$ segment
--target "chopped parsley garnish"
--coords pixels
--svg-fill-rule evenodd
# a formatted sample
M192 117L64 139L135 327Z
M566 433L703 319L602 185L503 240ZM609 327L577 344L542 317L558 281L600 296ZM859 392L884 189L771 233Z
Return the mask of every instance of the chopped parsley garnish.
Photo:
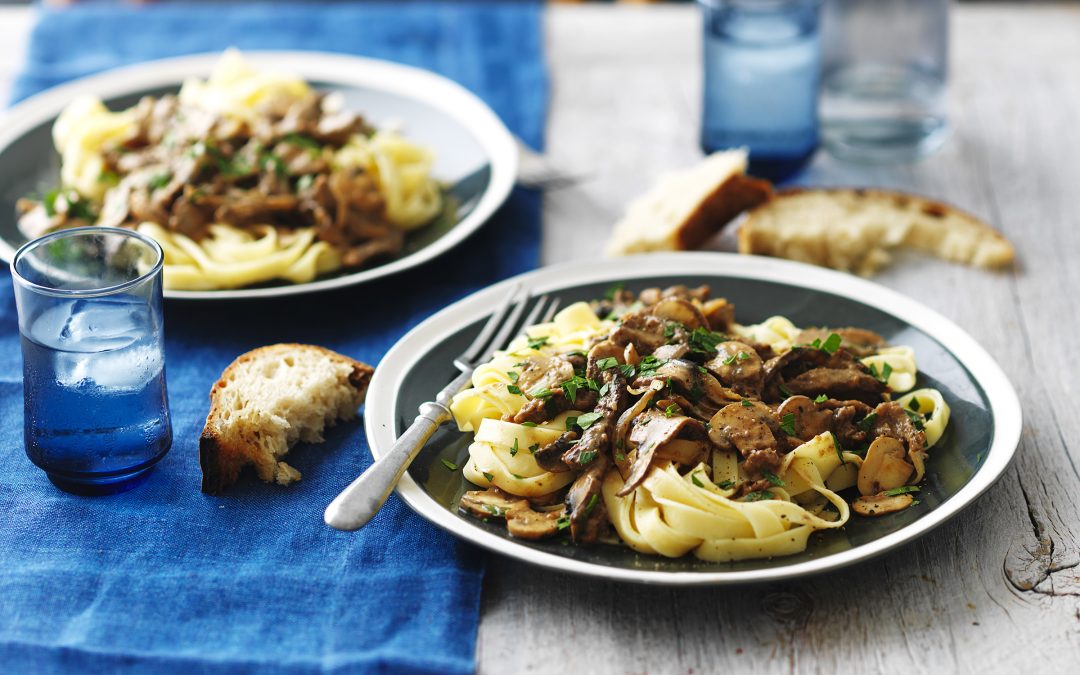
M548 344L549 336L541 336L543 337L532 338L528 340L528 347L531 349L537 350L544 346Z
M923 430L925 426L923 418L920 414L909 410L903 411L906 413L913 425L918 430Z
M908 408L913 411L919 411L921 405L918 400L918 398L914 395L908 403Z
M733 480L728 479L721 482L716 485L722 489L731 489L735 484Z
M824 402L828 400L828 396L825 394L819 394L814 400L815 403L820 403Z
M486 510L494 516L499 517L503 515L502 511L499 506L486 504L484 506L485 510Z
M702 327L698 327L693 330L690 335L688 340L691 350L704 353L708 355L715 354L717 345L726 339L723 335L710 331Z
M598 420L602 418L603 414L595 412L591 412L583 414L576 418L576 425L583 429L587 429Z
M703 366L700 365L696 367L701 374L706 374L708 373L708 369Z
M647 356L643 357L638 365L638 376L644 378L653 377L657 374L657 369L667 361L662 361L651 355Z
M511 474L515 479L522 480L525 478L524 476L514 473L511 472Z
M919 492L920 490L919 486L909 485L891 489L884 492L885 496L895 496L915 492Z
M745 495L743 501L753 502L768 499L772 499L775 495L766 489L761 491L754 491Z
M635 367L631 364L624 364L619 367L620 372L628 379L632 379L635 374Z
M534 422L528 421L521 423L522 426L529 427L535 427L538 425Z
M565 427L567 431L572 430L577 423L578 417L567 417L565 421Z
M510 449L510 453L511 457L516 456L519 450L519 439L515 436L514 442Z
M616 461L621 462L625 461L626 457L626 455L625 454L620 452L616 452L614 456Z
M520 375L515 371L507 371L506 374L511 381L515 383L519 381Z
M586 451L581 453L579 457L579 464L584 465L591 463L596 457L597 453L594 451Z
M150 178L147 184L151 190L156 190L166 186L172 181L172 172L165 171Z
M842 464L846 464L842 454L842 448L839 441L837 437L834 433L830 431L831 438L837 455L841 463Z
M617 359L613 357L608 357L597 360L596 365L598 369L602 371L617 367L619 365Z
M697 472L691 473L691 481L696 487L703 488L704 484L697 477Z
M835 353L840 348L842 341L841 336L835 333L831 333L821 345L820 349L831 355Z
M744 361L749 359L750 357L749 353L742 351L740 351L737 356L737 360L740 361Z
M744 399L746 398L742 399L741 403L743 407L753 407L753 402L749 399Z
M780 429L789 436L796 436L795 423L795 415L792 413L788 413L783 416L780 425Z
M883 383L887 383L892 371L891 364L885 363L881 371L879 372L875 365L871 364L869 367L869 372L874 378Z
M601 397L605 396L608 392L610 389L610 383L605 383L600 389L598 393Z
M868 432L876 420L878 415L874 412L872 412L856 424L863 432Z
M684 414L682 408L677 403L673 403L665 408L665 417L670 418L674 416L680 415Z
M517 385L511 384L506 386L509 393L517 395L523 395L522 391Z
M550 389L544 388L537 391L532 392L531 396L534 398L545 399L550 398L553 394Z
M722 360L722 364L725 365L731 365L735 363L736 358L734 355L730 355Z
M688 393L688 397L692 403L696 404L705 396L705 392L699 383L695 381Z
M794 395L792 391L784 384L780 383L778 386L779 389L785 396L790 397Z
M528 447L528 450L530 454L535 454L536 451L540 449L540 444L538 443L534 443Z
M665 338L672 338L674 335L677 328L683 328L682 324L676 322L670 321L665 323L663 334Z
M783 487L786 483L778 476L770 471L764 471L763 476L773 485L779 487Z
M598 494L594 493L591 497L585 508L584 515L587 516L590 514L595 507L597 503L599 498Z
M570 526L570 520L568 516L563 516L557 519L556 524L559 531L564 530Z
M621 282L614 284L607 289L604 296L606 300L610 301L614 301L616 295L625 289L625 284Z
M322 153L322 146L315 140L305 135L297 133L289 133L284 136L283 140L305 149L313 155Z
M450 471L455 471L458 469L458 465L446 459L441 459L441 463Z
M492 482L494 477L493 474L486 472L482 472L482 474L489 483Z

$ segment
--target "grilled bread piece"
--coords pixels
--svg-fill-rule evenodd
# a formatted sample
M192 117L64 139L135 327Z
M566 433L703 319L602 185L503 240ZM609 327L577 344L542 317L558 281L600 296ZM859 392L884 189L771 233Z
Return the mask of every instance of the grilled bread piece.
M1014 259L1014 249L1005 237L977 218L951 206L916 195L878 189L791 189L778 192L774 198L752 210L741 225L738 234L740 252L783 257L865 275L873 274L891 260L890 251L899 247L908 247L931 253L947 260L985 267L1007 267Z
M299 344L274 344L245 353L228 366L210 392L211 406L200 441L200 463L203 475L202 491L215 495L234 482L244 466L253 465L256 473L263 481L287 485L300 479L300 472L280 459L298 442L322 442L325 427L354 416L363 401L373 370L370 366L321 347Z
M615 226L606 248L607 256L618 256L636 253L693 249L702 244L742 212L767 200L772 194L771 183L744 175L747 165L747 153L745 148L714 153L692 168L664 175L653 188L630 204L624 217Z

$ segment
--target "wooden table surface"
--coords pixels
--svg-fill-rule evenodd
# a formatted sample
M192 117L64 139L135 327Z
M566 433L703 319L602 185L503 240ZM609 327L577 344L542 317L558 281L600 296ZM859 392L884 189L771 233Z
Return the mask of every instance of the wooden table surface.
M481 673L534 672L607 673L811 672L914 673L1075 672L1080 659L1080 422L1069 397L1080 394L1074 375L1080 307L1071 292L1080 285L1080 230L1075 199L1080 195L1080 6L957 5L952 26L951 118L954 134L939 153L915 165L861 166L841 163L821 154L799 181L809 184L888 186L908 189L953 202L998 226L1016 244L1020 263L1012 273L998 274L905 255L877 281L919 299L963 326L999 360L1023 400L1025 427L1017 459L995 487L959 516L918 542L859 566L797 582L718 589L677 589L633 586L568 577L493 555L484 593L478 655ZM645 190L660 172L690 164L700 157L697 142L700 85L699 22L694 6L558 6L548 11L548 53L553 81L547 152L557 164L588 177L573 187L547 193L545 204L544 262L594 256L628 201ZM17 69L31 21L28 9L0 7L0 97Z

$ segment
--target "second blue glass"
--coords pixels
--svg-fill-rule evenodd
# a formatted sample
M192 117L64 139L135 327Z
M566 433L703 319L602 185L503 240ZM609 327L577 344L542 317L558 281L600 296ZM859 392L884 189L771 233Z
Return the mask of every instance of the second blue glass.
M783 179L804 166L818 146L817 104L820 75L820 43L818 30L819 0L700 0L704 22L704 95L701 140L704 151L711 152L736 147L748 147L750 155L750 173L775 180Z

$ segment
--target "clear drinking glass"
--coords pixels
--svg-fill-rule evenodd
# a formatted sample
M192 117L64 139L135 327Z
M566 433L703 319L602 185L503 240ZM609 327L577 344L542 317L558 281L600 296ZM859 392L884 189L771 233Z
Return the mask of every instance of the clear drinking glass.
M823 50L823 77L820 106L821 130L824 145L833 155L856 160L882 162L912 160L931 152L941 145L948 133L946 92L949 0L827 0L822 20Z
M707 153L729 148L745 146L749 149L750 173L772 179L782 179L802 167L813 154L818 144L817 104L820 69L820 48L818 30L819 0L699 0L704 19L704 93L701 144Z
M61 489L82 494L118 493L134 486L169 451L172 437L164 372L162 297L162 250L154 240L126 229L87 227L59 231L27 243L16 254L11 264L24 363L24 433L26 454Z

